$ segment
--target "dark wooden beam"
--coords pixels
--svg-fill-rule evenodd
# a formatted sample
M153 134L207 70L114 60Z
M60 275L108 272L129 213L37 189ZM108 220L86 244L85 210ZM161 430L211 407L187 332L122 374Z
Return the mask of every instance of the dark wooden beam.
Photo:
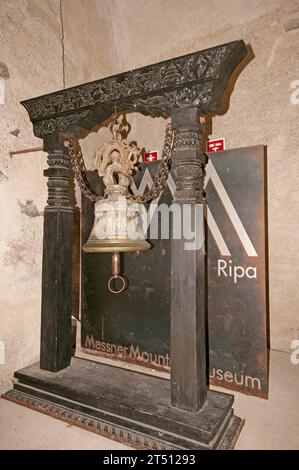
M69 158L68 151L64 146L64 138L60 135L52 135L44 137L44 150L48 152L48 160L49 168L44 171L44 175L48 177L48 204L45 208L44 219L43 260L42 283L41 341L40 365L42 369L54 372L61 370L70 364L71 356L71 324L72 302L72 247L73 211L70 190L70 185L73 173L69 166Z
M176 151L172 158L175 170L176 190L173 202L178 205L181 213L181 238L177 239L173 238L171 244L171 324L170 347L171 369L171 402L172 406L196 413L201 409L206 400L207 388L206 348L205 287L206 286L204 224L204 202L202 194L204 167L208 159L202 152L202 127L200 123L200 110L196 108L175 110L172 114L172 124L176 132ZM188 239L187 231L194 234L193 240Z
M39 137L55 133L62 133L66 137L83 135L107 119L113 114L116 106L118 112L136 111L146 115L169 117L174 108L188 108L194 106L200 107L202 115L216 113L220 108L228 79L239 63L247 54L247 50L243 41L234 41L228 43L127 72L24 101L22 103L27 110L33 125L35 135Z
M2 396L4 398L49 415L63 420L72 425L76 425L140 449L162 450L171 449L207 450L212 449L225 449L233 447L243 424L239 417L234 416L232 408L233 395L208 390L206 405L196 414L174 408L169 404L169 381L164 379L112 366L73 357L71 366L57 374L41 371L38 362L15 373L14 389Z

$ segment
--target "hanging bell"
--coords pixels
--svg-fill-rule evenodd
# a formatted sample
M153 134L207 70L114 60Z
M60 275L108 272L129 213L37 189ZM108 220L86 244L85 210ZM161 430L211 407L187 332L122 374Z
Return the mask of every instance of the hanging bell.
M140 152L137 146L129 145L127 141L121 138L121 122L114 118L110 126L113 136L112 140L104 145L93 161L94 167L103 178L105 189L104 197L95 203L95 217L94 224L87 242L83 247L83 252L96 253L113 253L112 260L112 276L108 282L108 289L114 293L119 293L126 289L126 279L120 275L120 252L135 252L148 250L152 246L145 240L145 226L142 222L141 206L130 199L129 188L132 182L132 175L135 165L139 162ZM119 278L121 282L121 289L114 288L113 284Z
M88 240L83 247L84 252L97 253L112 253L112 275L108 281L108 288L111 293L118 294L122 292L126 289L128 284L126 278L120 274L120 252L129 252L144 251L150 249L151 245L146 240L141 228L139 211L136 203L132 203L124 197L120 197L115 200L110 196L107 200L96 202L95 211L95 219L93 227Z
M142 215L139 210L137 203L132 202L125 197L120 195L116 189L114 194L110 193L107 199L96 202L95 207L95 218L93 227L87 242L83 247L84 252L100 253L107 252L129 252L144 251L150 249L151 245L146 241L144 231L142 225Z

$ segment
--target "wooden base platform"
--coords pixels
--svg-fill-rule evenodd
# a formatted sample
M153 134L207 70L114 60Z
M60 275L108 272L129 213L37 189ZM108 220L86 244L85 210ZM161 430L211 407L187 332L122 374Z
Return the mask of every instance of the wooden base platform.
M233 396L209 390L205 406L196 414L171 407L169 403L170 385L168 380L79 358L73 358L70 366L56 373L41 370L38 362L15 373L16 381L12 390L3 395L4 398L94 432L119 441L138 449L182 449L201 450L208 449L229 449L233 448L244 422L233 414Z

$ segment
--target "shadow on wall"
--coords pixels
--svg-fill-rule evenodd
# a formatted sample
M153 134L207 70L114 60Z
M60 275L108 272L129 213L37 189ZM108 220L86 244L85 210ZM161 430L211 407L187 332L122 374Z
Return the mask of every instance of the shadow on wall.
M247 66L255 57L251 45L246 44L247 53L244 58L240 63L235 69L231 75L227 84L221 106L217 114L218 115L221 116L228 112L230 104L230 97L234 90L236 82L238 78L242 72ZM209 137L213 132L212 125L213 119L216 115L216 114L205 116L205 132L204 137L203 148L206 148L206 144L209 139Z

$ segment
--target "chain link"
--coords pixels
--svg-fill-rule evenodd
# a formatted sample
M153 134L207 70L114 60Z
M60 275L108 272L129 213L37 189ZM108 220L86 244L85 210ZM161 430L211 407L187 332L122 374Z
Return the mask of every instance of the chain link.
M172 128L170 123L166 127L165 139L163 148L161 161L158 172L155 175L152 187L143 195L137 195L135 196L131 194L127 197L131 200L138 203L145 203L158 198L166 184L170 168L170 164L172 156L175 151L175 133ZM97 195L89 183L86 174L87 173L81 149L78 141L74 139L70 139L68 145L72 168L77 182L83 194L90 200L94 202L104 199L106 196Z
M175 151L175 133L172 129L171 124L167 124L166 128L164 146L163 146L161 162L158 171L155 176L152 187L143 195L139 195L135 196L130 195L130 199L138 203L145 203L158 198L166 184L168 176L170 169L170 165L172 156Z
M77 182L83 194L91 201L96 202L105 198L105 196L97 195L94 191L89 182L87 178L87 171L85 165L84 159L82 153L78 140L72 139L68 143L69 153L71 161L71 165Z

